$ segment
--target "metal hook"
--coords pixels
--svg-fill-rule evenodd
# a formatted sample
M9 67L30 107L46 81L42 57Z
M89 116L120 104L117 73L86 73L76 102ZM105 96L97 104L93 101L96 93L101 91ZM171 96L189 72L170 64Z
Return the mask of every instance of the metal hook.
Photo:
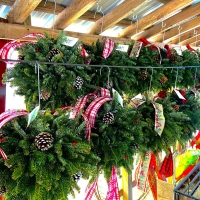
M178 29L179 33L178 37L179 35L179 46L180 44L180 33L182 29L182 28L179 23Z
M176 86L178 78L178 69L180 68L177 68L177 70L175 82L175 88L176 90Z
M131 19L131 25L133 22L137 22L138 21L137 17L138 18L136 14L135 16L133 11L132 21Z
M164 27L166 26L166 22L164 25L164 20L162 20L161 32L164 32L163 33L162 37L163 35L162 42L163 44L164 42L165 34L165 30ZM163 31L163 30L164 30L164 31Z
M131 22L132 25L134 21L135 22L136 30L136 35L138 32L138 16L136 14L135 16L133 11L133 15Z
M166 26L166 22L164 25L164 20L162 20L162 29L161 30Z
M110 76L110 66L109 68L106 64L105 66L101 66L100 70L100 74L101 76L101 72L103 67L107 67L108 69L108 82L109 84Z
M196 38L195 43L195 47L197 42L198 36L198 31L197 33L196 29L194 29L194 35Z
M102 10L102 6L99 5L98 0L96 4L97 4L97 6L96 10L94 14L94 18L96 18L96 14L97 12L102 14L104 17L104 14Z
M151 89L152 83L153 73L153 71L154 73L153 68L152 69L151 67L152 71L150 79L149 90L149 94Z

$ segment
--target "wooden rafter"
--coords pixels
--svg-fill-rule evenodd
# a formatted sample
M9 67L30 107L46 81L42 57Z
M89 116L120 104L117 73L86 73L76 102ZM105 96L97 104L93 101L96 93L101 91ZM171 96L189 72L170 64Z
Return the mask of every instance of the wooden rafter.
M140 34L139 34L134 37L131 38L135 40L142 38L148 38L153 36L161 32L161 28L163 32L167 30L174 25L175 25L182 22L187 19L189 19L199 14L200 12L200 3L195 4L197 5L190 6L184 9L184 10L165 20L163 22L164 27L162 27L162 23L160 23L156 25L151 27Z
M56 10L55 7L55 3L53 2L48 2L48 0L45 4L43 1L35 8L35 11L43 12L45 13L54 14L54 10L55 10L55 14L57 15L65 9L66 7L60 4L56 4ZM82 20L97 22L95 21L99 20L102 16L102 14L96 13L94 18L94 12L88 11L87 11L78 18ZM129 26L131 23L131 21L129 20L123 19L116 24L116 25L120 26L125 27ZM14 4L15 0L0 0L0 4L3 5L12 6Z
M17 24L12 24L0 22L0 39L17 39L21 38L26 35L32 33L42 33L46 32L47 33L51 36L55 38L56 38L60 30L45 28L30 26L21 25ZM98 35L96 35L81 33L67 31L63 31L66 33L66 36L78 38L82 41L88 44L90 44L95 43L99 38L100 40L102 36ZM130 43L131 41L130 39L120 38L115 38L109 37L112 39L117 43L123 44L124 43Z
M200 40L198 41L195 43L195 42L190 45L193 46L199 47L200 45Z
M84 13L92 7L96 2L96 0L73 0L62 12L58 14L55 20L54 27L58 29L64 29L77 19Z
M200 26L199 19L200 21L200 16L197 16L197 17L181 25L180 26L180 34L184 34L182 33L187 32L199 26ZM176 37L178 37L179 33L179 26L177 26L172 29L165 32L165 41L167 42ZM158 36L153 38L153 41L158 42L162 42L163 36L162 38L162 34L158 35Z
M180 9L193 2L193 0L172 0L163 6L153 12L142 18L138 21L138 32L140 32L147 28L151 26L156 22L161 19L163 19L168 15L175 11ZM134 23L123 30L119 35L119 37L130 37L134 35L133 33L136 33L136 27L135 23Z
M102 30L103 31L109 28L114 25L121 20L127 16L132 12L132 10L145 1L146 0L126 0L116 7L111 11L108 13L103 17L96 22L95 23L92 27L90 31L91 34L100 34Z
M188 43L187 40L194 37L195 35L194 34L194 30L198 32L199 35L200 33L200 26L199 28L193 29L189 31L182 34L181 33L181 38L180 39L181 43L185 43L184 44ZM178 36L174 38L167 43L175 44L179 43L179 40Z
M182 41L181 40L180 45L185 45L194 43L200 39L200 33L196 35L198 36L197 37L195 36L192 37L187 40ZM196 39L197 39L197 40L196 41Z
M26 19L42 0L16 0L13 5L9 11L7 15L8 22L13 23L23 23Z

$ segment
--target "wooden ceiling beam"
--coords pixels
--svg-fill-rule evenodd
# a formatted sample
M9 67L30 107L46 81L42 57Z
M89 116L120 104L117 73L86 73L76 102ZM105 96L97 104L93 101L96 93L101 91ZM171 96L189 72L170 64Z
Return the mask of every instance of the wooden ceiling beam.
M54 14L55 4L54 2L46 2L45 7L43 1L35 8L35 12L36 11L42 12L50 14ZM78 18L82 20L97 22L95 21L99 20L102 16L102 14L96 13L95 18L94 17L95 12L87 11ZM123 19L116 24L118 26L126 27L130 25L131 24L131 20L129 20ZM15 0L0 0L0 4L2 5L11 6L14 4ZM65 9L66 7L60 4L56 4L56 8L55 13L57 15Z
M200 45L200 41L199 39L196 43L195 45L195 42L190 45L193 46L199 47Z
M91 27L90 34L99 34L105 30L108 29L114 25L118 24L116 23L118 22L129 15L130 15L134 8L136 8L136 7L146 1L144 0L127 0L125 1L124 1L119 5L112 10L104 16L101 18Z
M182 22L187 19L189 19L199 14L200 14L200 3L198 3L196 4L188 7L184 9L179 13L163 21L163 22L165 25L166 26L162 27L162 23L160 23L156 25L151 27L140 34L137 35L131 38L134 40L137 40L141 38L148 38L153 36L159 33L161 33L161 28L163 32L167 30L174 25L175 25Z
M96 3L96 0L73 0L62 12L58 14L55 20L54 24L54 28L59 29L64 29L72 23L88 10Z
M7 19L9 23L23 23L31 13L33 11L34 11L37 6L42 0L15 0L14 4L13 5L9 11L7 15Z
M173 0L171 1L154 11L146 16L142 18L138 21L138 32L140 32L148 28L158 21L165 18L168 15L175 11L180 9L193 2L193 0ZM136 26L134 22L133 24L124 29L119 35L119 37L123 38L124 37L130 37L134 35L133 33L136 33Z
M192 29L196 28L196 27L200 26L199 20L200 22L200 16L197 16L197 17L181 25L180 26L181 30L180 31L180 35L191 30ZM174 38L177 38L179 34L179 26L177 26L172 29L165 32L165 37L164 37L165 42L168 42ZM163 38L162 34L161 34L157 36L152 39L155 42L162 42ZM151 41L151 38L150 39Z
M60 31L55 29L53 30L48 28L44 28L31 26L27 26L19 24L14 24L0 22L0 39L4 39L9 40L22 38L24 36L31 33L42 33L46 32L47 33L51 36L55 38L57 38L58 35ZM63 31L66 33L66 36L78 38L85 43L89 44L96 43L97 40L102 38L102 36L98 35L96 35L81 33L67 31ZM122 44L127 43L127 44L131 42L131 40L130 39L120 38L108 37L112 39L117 43Z
M200 27L198 28L196 28L189 31L185 33L181 34L180 40L182 44L183 41L184 42L188 43L186 41L191 38L195 37L194 34L194 30L198 32L196 33L200 33ZM173 44L178 44L179 42L179 38L177 37L173 38L172 40L168 41L168 43Z
M196 35L198 36L197 37L195 36L192 37L186 40L180 42L180 45L185 45L194 43L200 39L200 33Z

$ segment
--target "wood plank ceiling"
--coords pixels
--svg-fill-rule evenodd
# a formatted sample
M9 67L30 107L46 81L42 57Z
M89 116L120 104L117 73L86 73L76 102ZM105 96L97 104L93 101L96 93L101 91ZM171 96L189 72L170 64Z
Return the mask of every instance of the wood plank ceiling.
M199 46L200 44L200 0L122 0L115 1L111 0L57 0L55 5L54 0L49 1L35 0L0 0L0 5L12 6L6 15L6 19L8 23L0 22L0 38L11 39L21 38L22 36L32 32L39 32L43 33L45 31L55 36L62 30L79 20L84 20L90 22L94 22L88 31L88 33L82 33L69 31L65 31L67 36L77 37L88 43L94 42L101 37L101 33L115 26L121 28L119 33L115 39L115 41L120 43L128 41L132 39L136 40L144 37L150 41L184 45L189 44ZM31 24L27 25L24 23L33 11L37 11L52 14L56 14L52 28L33 27ZM141 12L146 7L153 5L152 2L159 4L158 8L152 9L153 11L148 14L144 13L137 19L137 14L134 18L133 13L136 11ZM104 14L104 11L98 8L111 1L115 6ZM113 2L118 2L118 4L114 4Z

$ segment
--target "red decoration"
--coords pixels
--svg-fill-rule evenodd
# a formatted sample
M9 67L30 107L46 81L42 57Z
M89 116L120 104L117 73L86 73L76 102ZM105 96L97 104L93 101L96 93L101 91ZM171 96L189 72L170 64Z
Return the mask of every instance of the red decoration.
M84 200L91 200L93 196L93 195L95 192L97 185L97 180L95 180L90 187L89 189L88 186L87 187L88 190L85 192L87 192L85 197Z
M104 47L102 55L105 59L109 57L109 56L112 52L114 48L114 41L110 39L106 39L104 43Z
M196 145L196 149L200 149L200 130L197 135L198 136L195 136L194 140L191 141L191 145L193 148L195 144Z
M37 51L35 52L39 52L39 48L34 49Z
M29 114L28 111L24 110L18 110L14 109L12 110L8 110L4 112L1 114L0 115L0 128L2 128L2 126L6 124L6 123L14 118L21 116L27 115Z
M152 44L145 38L142 38L137 41L144 43L142 44L145 46ZM150 46L151 50L158 50L156 46L152 45Z
M7 157L4 151L0 148L0 154L4 160L7 160Z
M148 173L148 177L149 185L153 195L154 200L157 200L157 181L155 171L153 167L153 166L150 165L149 168Z
M7 138L2 138L1 140L0 138L0 143L4 142L6 139Z
M39 37L42 38L46 37L42 34L38 33L31 33L33 34L29 34L19 39L15 40L13 40L7 43L1 48L0 53L0 57L3 59L11 59L12 55L16 48L20 48L24 43L34 43L32 42L20 42L20 39L27 38L35 38ZM17 64L14 62L5 62L11 64Z
M125 157L123 158L128 159L128 156L126 155L123 156Z
M73 85L71 88L73 91L75 89Z
M75 146L79 143L77 142L72 142L72 145Z
M126 82L125 80L123 83L124 85L128 83Z
M193 49L188 43L186 46L188 50L195 51L195 49Z
M184 98L185 98L185 91L183 90L179 90L179 91ZM188 103L188 100L186 100L182 99L182 103L185 104L183 103Z
M134 121L137 123L140 121L137 119Z
M167 51L167 58L170 58L171 57L171 53L170 50L169 45L166 44L164 47Z
M106 196L106 200L120 200L119 189L117 179L117 172L116 167L112 166L112 174L110 178L110 180L108 184L108 191Z
M173 174L173 156L171 151L169 148L170 153L169 155L165 157L163 162L162 163L161 167L159 171L159 173L164 175L166 178L172 176Z
M157 95L158 97L164 99L165 98L167 93L165 92L167 91L160 91Z

